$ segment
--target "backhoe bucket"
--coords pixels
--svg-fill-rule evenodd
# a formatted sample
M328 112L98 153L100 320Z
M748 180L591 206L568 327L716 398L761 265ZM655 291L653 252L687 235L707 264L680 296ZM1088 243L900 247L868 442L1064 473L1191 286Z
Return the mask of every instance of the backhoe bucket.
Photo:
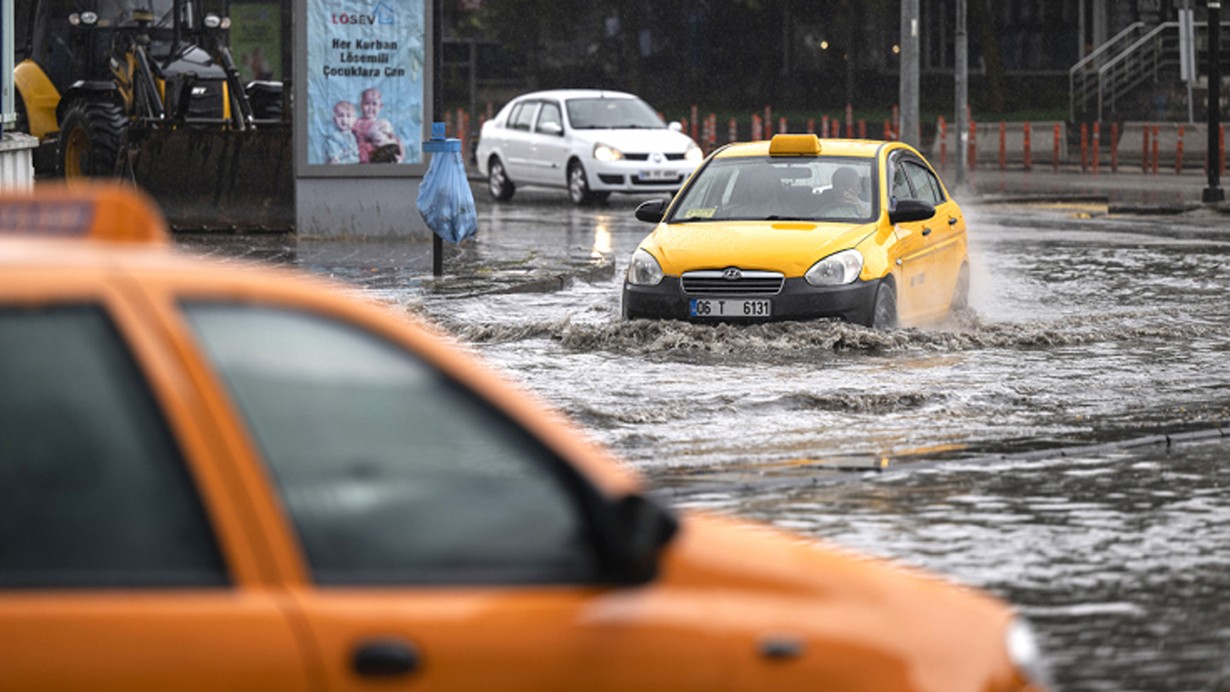
M129 160L132 178L159 203L172 229L180 231L293 231L295 220L292 128L288 125L273 125L245 131L205 129L148 130L129 144Z

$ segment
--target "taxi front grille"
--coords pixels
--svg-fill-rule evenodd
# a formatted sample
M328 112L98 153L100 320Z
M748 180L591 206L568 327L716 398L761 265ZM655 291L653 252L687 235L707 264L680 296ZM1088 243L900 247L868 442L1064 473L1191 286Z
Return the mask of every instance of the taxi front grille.
M686 272L682 275L682 286L685 293L699 295L735 294L746 295L771 295L780 293L784 282L784 275L779 272L728 270L706 270Z

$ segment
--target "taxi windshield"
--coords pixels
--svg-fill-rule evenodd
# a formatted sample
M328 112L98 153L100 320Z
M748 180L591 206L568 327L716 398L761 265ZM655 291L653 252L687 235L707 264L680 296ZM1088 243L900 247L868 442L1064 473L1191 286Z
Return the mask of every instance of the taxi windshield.
M669 222L741 220L785 220L863 223L872 221L878 212L875 192L874 159L831 157L733 157L711 161L684 192L675 207Z
M566 101L569 121L574 129L661 129L667 126L648 104L636 98L576 98Z

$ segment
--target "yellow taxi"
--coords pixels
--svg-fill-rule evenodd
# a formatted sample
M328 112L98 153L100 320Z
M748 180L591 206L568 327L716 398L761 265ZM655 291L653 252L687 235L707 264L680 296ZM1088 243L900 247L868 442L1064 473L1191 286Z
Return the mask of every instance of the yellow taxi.
M977 591L762 527L699 513L677 514L647 498L638 479L562 419L481 365L425 324L316 279L273 268L194 258L171 249L157 212L125 190L90 188L71 193L41 188L33 196L0 198L0 630L0 689L31 690L900 690L979 692L1041 689L1038 652L1027 628L1006 604Z
M878 328L935 321L968 303L969 275L966 228L963 213L923 155L905 143L862 140L822 140L811 134L776 134L771 140L727 145L713 152L673 200L645 201L636 211L637 218L658 225L633 254L622 290L623 317L738 322L834 318Z

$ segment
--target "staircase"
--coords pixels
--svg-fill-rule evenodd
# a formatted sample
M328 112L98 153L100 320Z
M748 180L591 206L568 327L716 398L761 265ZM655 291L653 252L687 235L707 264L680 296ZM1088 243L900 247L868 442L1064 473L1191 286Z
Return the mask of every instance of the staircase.
M1100 122L1107 116L1121 120L1121 109L1139 107L1140 99L1136 92L1144 83L1182 85L1179 75L1180 57L1179 22L1165 22L1150 29L1138 21L1126 28L1069 69L1070 95L1070 117L1073 122L1093 116ZM1208 55L1207 22L1195 22L1196 63L1198 74L1206 64ZM1230 22L1222 22L1220 46L1222 62L1222 74L1226 76L1226 65L1230 55ZM1139 119L1149 113L1131 113Z

